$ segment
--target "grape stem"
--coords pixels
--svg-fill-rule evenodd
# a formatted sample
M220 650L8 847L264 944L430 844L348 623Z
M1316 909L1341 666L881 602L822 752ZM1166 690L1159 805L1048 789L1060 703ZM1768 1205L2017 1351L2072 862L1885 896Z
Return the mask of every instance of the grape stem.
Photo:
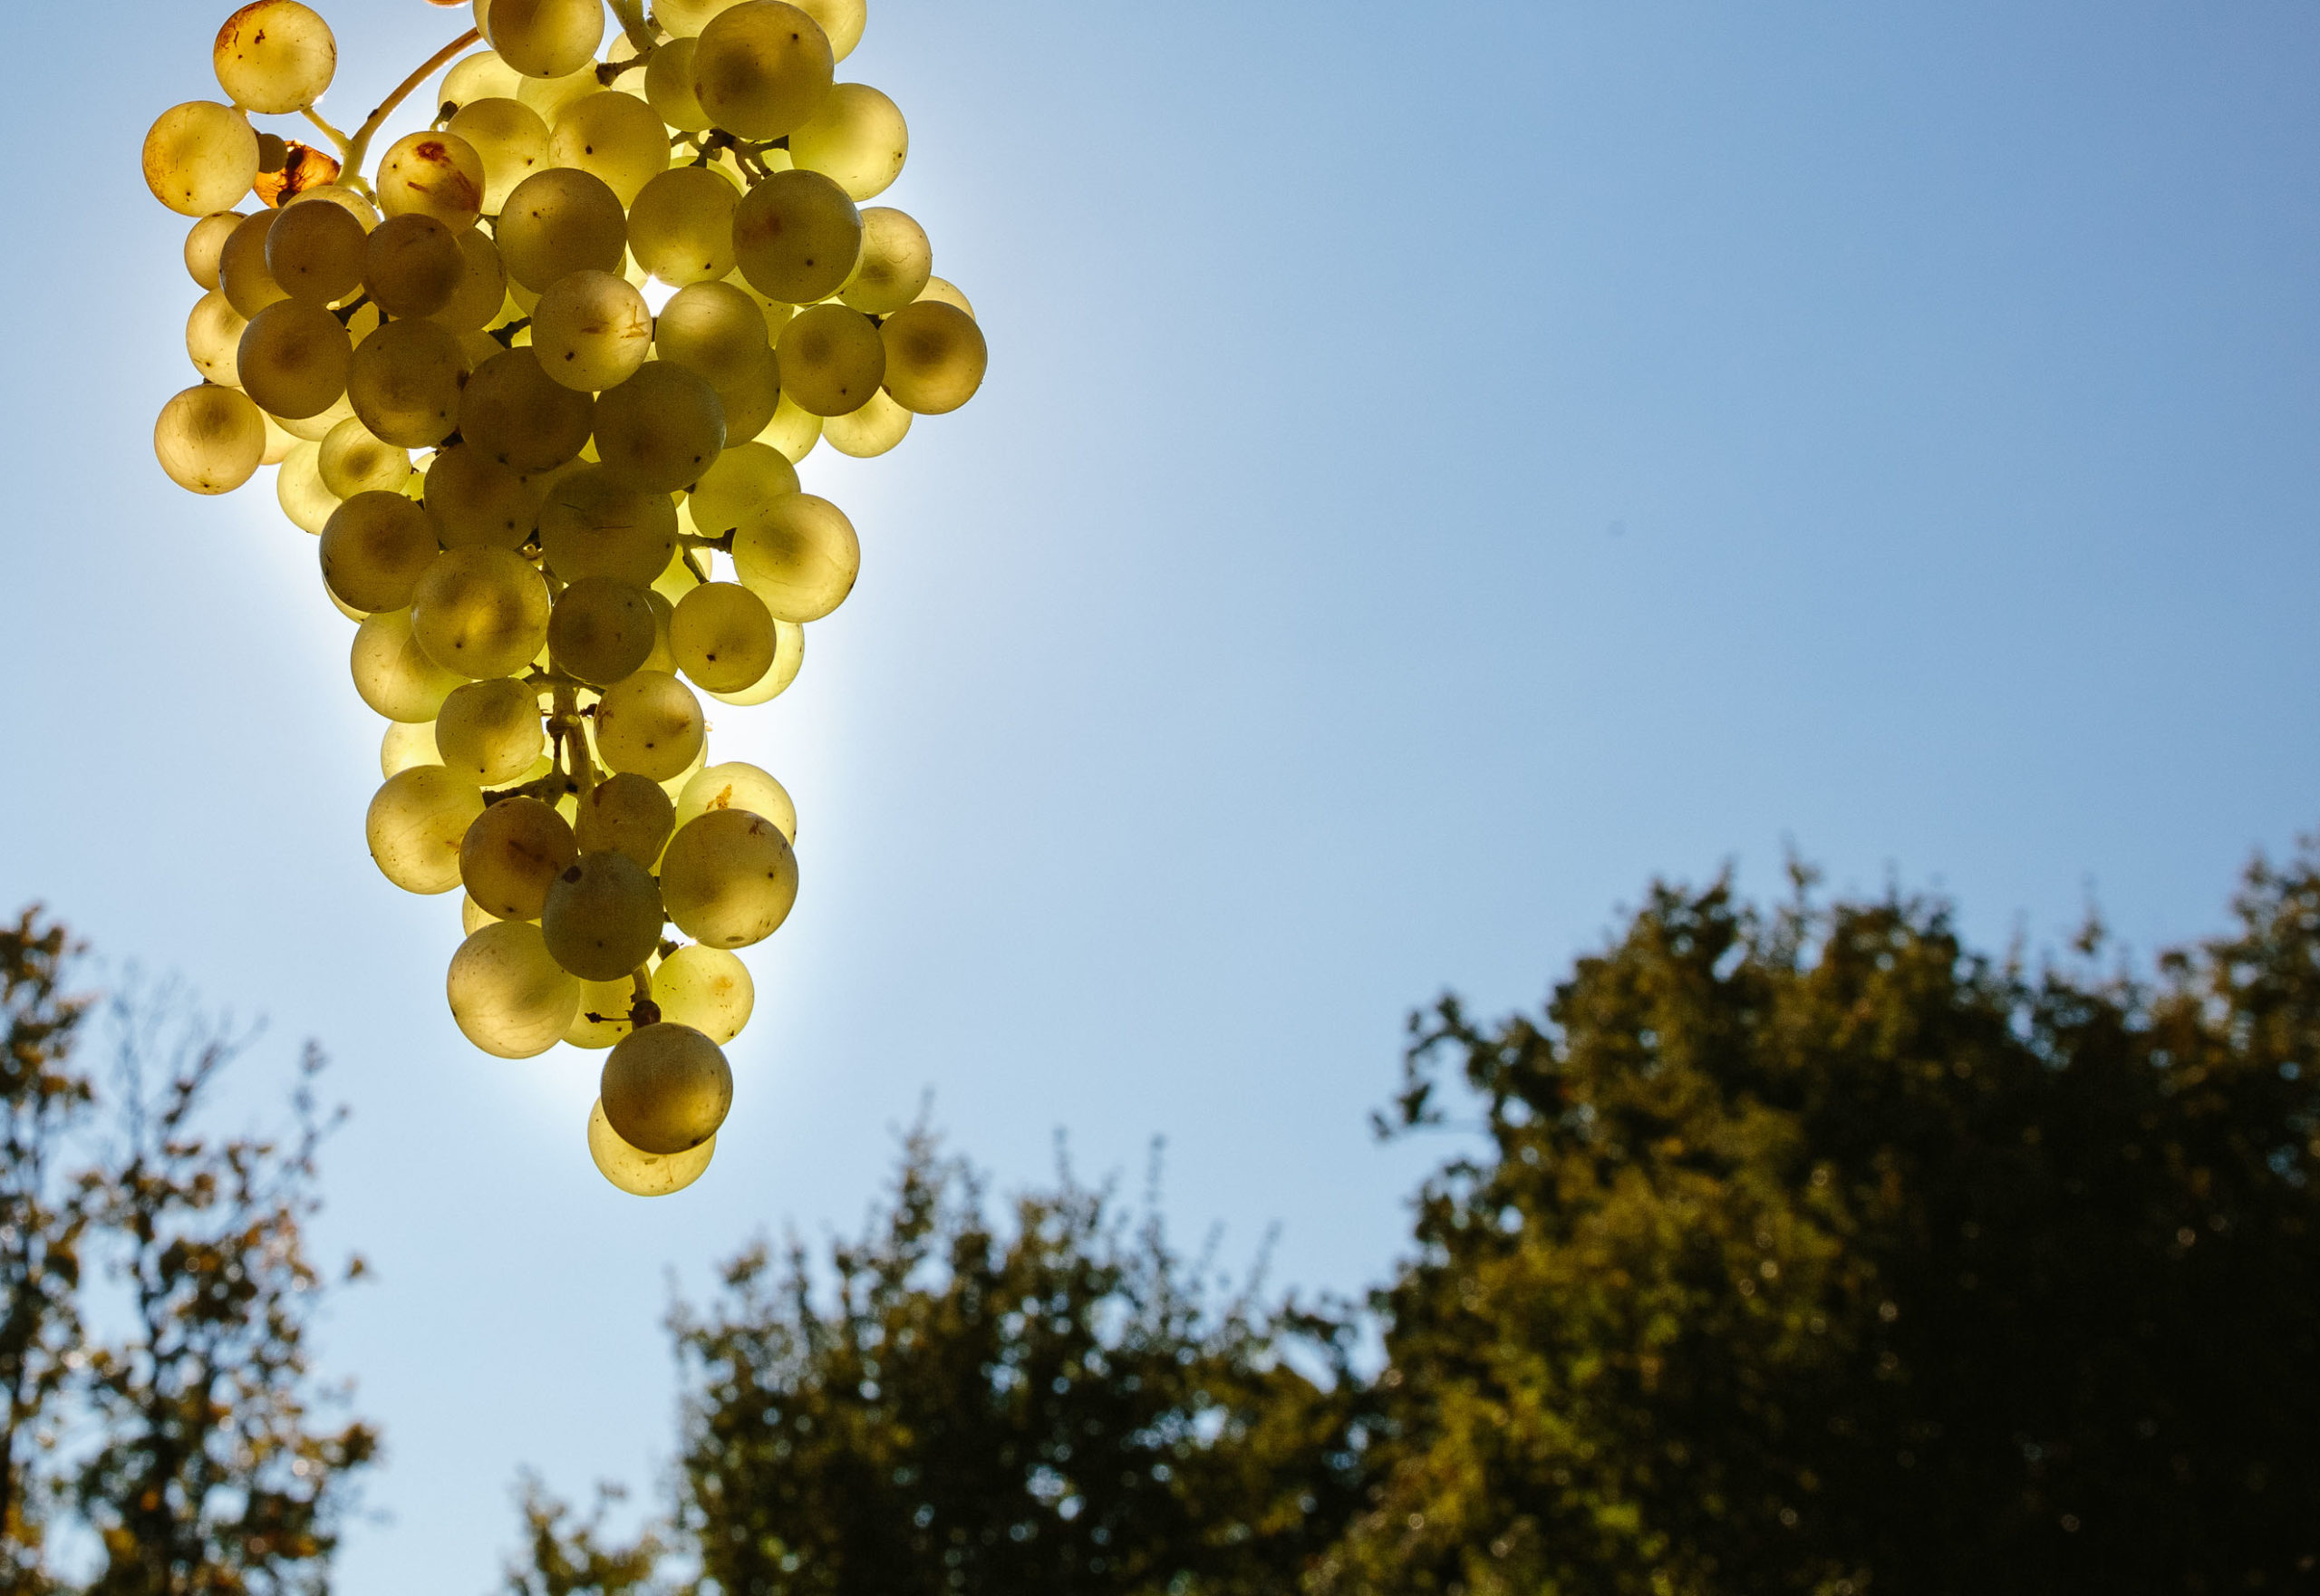
M373 192L361 170L371 140L389 115L417 88L459 53L481 40L480 31L471 28L441 49L402 82L371 114L350 140L335 133L310 111L307 115L340 140L343 169L351 175L347 185L370 197Z
M646 20L643 0L610 0L612 9L631 41L640 53L636 63L641 65L643 58L650 53L656 43L653 31Z
M637 1029L659 1023L662 1017L660 1008L653 1000L650 977L645 969L641 966L632 973L633 1005L628 1015L631 1024Z

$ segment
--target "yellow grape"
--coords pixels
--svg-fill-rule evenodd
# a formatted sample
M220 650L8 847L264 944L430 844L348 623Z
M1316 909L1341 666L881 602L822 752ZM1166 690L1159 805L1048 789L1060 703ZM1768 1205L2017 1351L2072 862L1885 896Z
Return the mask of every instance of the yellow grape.
M786 136L811 118L831 89L835 62L829 40L811 16L781 0L746 0L710 20L701 31L692 61L694 91L701 106L716 126L754 141Z
M628 226L619 197L599 177L574 169L550 169L526 178L509 195L500 213L495 237L510 278L536 295L570 272L586 270L617 273L623 268Z
M652 329L656 355L695 372L713 388L721 389L744 378L769 350L765 319L755 301L740 289L723 281L699 281L682 288L666 302Z
M893 314L917 299L932 281L932 248L924 230L906 213L889 208L872 208L862 212L864 244L860 264L853 279L838 294L842 303L866 314L882 316Z
M726 440L722 408L712 387L694 372L668 361L648 361L623 383L604 392L596 400L594 440L603 468L616 479L638 488L668 494L696 481L721 452Z
M636 774L615 774L595 784L580 802L575 827L582 849L588 852L619 851L649 870L655 866L674 826L672 802L659 783Z
M687 1189L707 1171L714 1154L717 1140L713 1135L695 1146L670 1156L649 1153L627 1144L614 1131L600 1101L592 1108L586 1140L593 1162L606 1181L625 1195L643 1197L662 1197ZM576 1046L612 1046L614 1042L581 1042L573 1037Z
M502 1059L525 1059L543 1053L561 1040L582 1009L583 985L554 962L539 927L518 921L501 920L482 925L468 937L453 958L447 979L447 997L454 1020L469 1041L485 1052Z
M562 1040L569 1045L594 1051L612 1048L633 1030L629 1016L634 1001L633 977L624 977L610 982L580 982L581 1000L577 1015Z
M432 217L413 212L389 218L367 237L362 258L362 283L371 297L385 313L398 318L428 317L447 305L467 275L467 257L452 230Z
M239 387L237 349L247 322L221 292L212 291L197 302L188 319L186 339L188 356L197 369L209 382L229 387Z
M564 276L544 292L533 314L532 348L545 373L566 387L589 392L613 387L628 379L643 363L653 341L654 320L642 294L624 278L608 273L584 269Z
M760 182L741 199L734 215L734 243L739 266L751 285L768 297L796 305L814 304L837 292L853 275L862 254L863 225L857 206L836 182L817 172L791 170L776 172Z
M447 125L447 131L467 140L483 164L485 175L481 205L484 214L499 215L516 187L546 165L550 130L538 112L514 98L488 97L463 103Z
M782 391L805 409L827 417L848 414L867 403L885 375L888 351L878 326L861 313L841 305L825 304L803 310L782 332L777 351Z
M195 281L206 290L215 291L219 288L219 256L227 238L245 218L238 212L225 210L206 215L197 221L188 234L184 247L185 265Z
M521 475L470 444L463 443L436 451L426 471L424 503L442 547L450 548L490 545L517 550L530 539L536 524L541 497Z
M602 0L492 0L488 6L478 5L478 24L487 41L510 68L528 78L554 80L572 73L588 65L603 39L605 21Z
M584 853L549 884L540 921L549 950L561 966L585 980L611 982L641 968L660 944L664 920L658 884L648 871L621 852Z
M822 434L834 450L853 458L865 459L883 455L899 445L912 427L915 416L884 392L878 392L857 411L826 420Z
M973 318L974 309L966 295L952 284L942 277L930 277L925 287L917 297L917 303L933 302L950 305Z
M277 500L285 516L304 531L319 536L342 501L321 480L319 466L319 442L294 440L294 446L285 457L276 479Z
M408 450L375 438L358 418L351 418L336 425L318 447L317 467L322 482L330 492L343 499L364 492L378 491L400 494L412 473Z
M793 0L822 26L831 44L835 60L845 60L858 44L866 23L866 0Z
M906 161L909 142L906 122L894 101L878 90L862 83L836 84L811 119L790 134L789 150L795 167L828 175L856 202L872 198L892 187Z
M373 861L391 882L407 891L426 896L448 892L460 885L459 852L468 828L484 810L479 789L439 764L412 767L388 779L372 799L366 818L366 837Z
M320 567L327 588L344 604L365 614L402 610L411 603L414 587L439 554L432 527L423 509L396 491L365 491L345 500L331 517L319 539Z
M628 214L629 244L637 264L662 282L680 287L725 277L736 268L732 220L741 195L734 184L711 169L681 165L654 176L635 197Z
M774 448L794 465L806 459L820 438L825 419L799 406L795 400L785 394L781 396L773 417L758 434L757 440Z
M463 380L468 376L463 353L455 335L437 323L418 319L385 322L354 350L345 389L355 413L379 438L408 447L431 447L446 439L459 424Z
M541 917L552 882L577 861L579 850L571 828L555 808L536 798L517 797L491 803L469 827L463 838L459 860L462 882L478 906L502 920L528 921Z
M595 404L588 394L566 388L546 376L531 348L519 346L488 361L469 376L459 398L459 423L462 439L489 458L522 472L545 472L575 459L589 439Z
M481 228L470 228L456 235L462 258L461 275L450 299L430 315L433 320L461 334L478 332L493 324L507 302L507 276L496 247ZM486 356L499 353L496 341Z
M627 93L604 90L575 101L557 117L549 145L549 160L554 166L587 171L604 181L626 208L652 179L669 169L672 153L668 130L646 102Z
M754 1007L754 984L743 962L729 951L695 944L681 948L660 964L652 978L654 1001L662 1011L663 1021L689 1026L720 1046L733 1040L746 1026Z
M467 56L453 64L444 77L439 97L440 104L459 109L483 99L513 97L526 80L493 51L487 49Z
M776 645L774 620L762 601L743 585L730 583L709 583L697 586L676 604L670 632L672 650L684 675L706 692L737 692L754 684L772 665Z
M156 119L142 147L142 169L150 189L161 203L181 215L198 217L231 208L248 194L259 170L258 139L244 116L233 108L208 102L192 102L175 106Z
M781 405L780 371L770 349L752 361L748 369L734 382L716 389L719 403L726 420L728 440L751 440L769 424Z
M715 538L738 527L744 514L754 506L799 490L796 468L777 450L765 444L753 441L729 447L689 494L686 507L699 535Z
M665 1156L685 1153L710 1143L730 1110L732 1093L731 1071L721 1050L700 1031L665 1021L641 1029L615 1046L606 1062L600 1085L600 1102L610 1129L629 1147Z
M548 631L548 646L555 667L584 682L599 687L621 681L642 667L652 653L657 634L653 613L642 588L599 575L575 580L556 599Z
M676 544L677 520L674 506L666 494L624 484L601 467L590 467L566 475L546 492L538 518L540 542L548 568L567 584L600 575L638 587L648 586L666 566Z
M442 552L424 569L412 591L411 613L414 636L430 657L444 668L469 678L503 677L524 669L545 645L551 605L547 587L538 571L520 555L500 547L478 547Z
M304 303L324 306L343 298L361 283L367 234L357 217L335 205L293 205L276 214L262 242L265 268L284 295Z
M713 124L694 92L692 64L697 40L690 35L670 38L658 46L645 70L644 87L647 102L668 127L678 131L695 132L706 131Z
M352 672L358 693L373 711L391 721L412 723L435 721L449 696L465 679L435 664L414 638L408 609L368 614L358 625L351 653Z
M536 689L513 677L468 682L448 695L434 724L432 745L440 762L484 787L494 788L517 780L538 761L546 745Z
M902 406L918 414L944 414L966 403L977 392L985 375L988 357L987 342L972 316L952 305L922 299L886 318L879 332L886 352L884 386Z
M380 759L382 778L392 778L403 770L422 765L443 764L437 744L435 725L430 722L410 723L390 721L382 740Z
M759 681L740 692L711 694L720 701L741 707L749 707L771 701L794 682L802 666L805 638L805 627L795 623L776 620L776 652L772 666Z
M388 217L408 214L428 215L456 230L472 226L481 212L486 174L479 153L465 139L450 132L421 131L399 139L382 159L376 188L381 209Z
M733 761L704 769L688 780L676 801L674 818L680 827L706 813L733 808L769 819L794 846L797 834L797 817L793 800L784 786L764 769L744 761Z
M264 417L246 395L231 388L205 384L179 392L163 408L155 426L154 449L162 469L179 487L206 495L222 494L240 486L256 472L266 447Z
M705 723L697 699L674 675L642 669L605 691L596 708L595 731L598 751L608 768L664 782L686 771L698 758L704 744Z
M263 307L290 297L270 273L266 256L266 242L279 212L263 211L245 218L226 238L219 254L220 289L245 317L254 317Z
M661 889L667 915L682 932L706 945L730 949L752 945L773 934L792 911L798 888L798 872L794 852L779 827L768 818L739 809L710 810L676 830L662 860Z
M835 610L852 589L859 570L859 542L853 526L836 506L817 496L798 493L752 508L736 530L733 556L741 581L764 602L775 618L802 624L819 619Z

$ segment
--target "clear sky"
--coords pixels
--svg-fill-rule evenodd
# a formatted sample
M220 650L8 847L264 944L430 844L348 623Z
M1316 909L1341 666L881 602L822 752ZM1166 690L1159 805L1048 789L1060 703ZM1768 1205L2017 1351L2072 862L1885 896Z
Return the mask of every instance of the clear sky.
M185 384L183 225L144 194L135 153L159 109L214 92L206 49L226 0L123 0L95 26L19 44L5 102L7 549L0 621L10 653L0 900L45 899L98 944L272 1021L253 1082L319 1038L356 1117L329 1155L327 1248L361 1247L378 1271L330 1320L327 1356L388 1432L389 1458L341 1569L349 1596L488 1588L514 1529L508 1488L526 1463L570 1493L604 1475L650 1485L674 1437L663 1307L758 1232L855 1225L921 1098L1004 1186L1043 1176L1062 1127L1082 1168L1136 1170L1160 1135L1181 1237L1224 1221L1230 1258L1280 1223L1279 1279L1352 1290L1387 1267L1426 1148L1378 1150L1364 1118L1395 1085L1402 1015L1447 985L1492 1012L1532 1003L1657 873L1776 889L1786 838L1854 890L1900 881L1956 893L1977 938L2058 943L2093 896L2138 950L2215 927L2237 867L2320 818L2312 612L2320 564L2320 14L2304 3L1590 4L879 0L846 75L893 92L912 121L912 161L893 192L976 304L994 353L982 396L879 461L806 463L862 528L864 576L784 700L716 718L712 748L771 768L798 798L804 895L788 926L751 957L761 995L716 1168L691 1194L654 1204L619 1198L593 1174L581 1138L600 1055L498 1063L464 1046L442 1004L458 901L407 898L376 875L362 841L381 728L352 692L344 624L266 485L206 502L172 488L150 458L151 416ZM347 121L461 24L416 0L330 0Z

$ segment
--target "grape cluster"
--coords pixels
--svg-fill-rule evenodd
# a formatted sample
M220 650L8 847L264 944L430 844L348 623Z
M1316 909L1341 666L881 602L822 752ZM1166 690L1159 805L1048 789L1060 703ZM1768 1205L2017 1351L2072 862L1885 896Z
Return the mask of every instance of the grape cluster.
M796 809L778 780L748 763L710 763L701 693L733 706L768 701L798 675L806 625L833 612L856 579L857 534L836 504L801 490L797 467L819 442L860 458L894 449L918 417L958 409L981 385L987 348L965 296L933 274L927 234L902 210L861 207L896 180L908 148L903 115L877 89L833 80L864 31L864 0L473 0L476 29L438 53L350 135L315 109L337 66L324 19L295 0L256 0L227 19L213 52L225 98L167 111L144 143L144 176L157 198L194 221L184 259L204 294L188 319L187 351L204 381L167 401L154 433L160 465L187 489L222 494L273 464L282 510L317 542L326 593L356 624L351 661L356 692L388 722L367 842L387 879L420 895L466 890L448 1001L464 1035L491 1055L530 1058L559 1043L610 1050L586 1136L599 1170L624 1191L657 1195L687 1186L707 1167L733 1090L722 1049L751 1015L753 983L736 953L778 930L797 895ZM368 143L394 105L444 68L431 127L392 142L366 177ZM328 150L258 130L251 118L298 114L324 133Z

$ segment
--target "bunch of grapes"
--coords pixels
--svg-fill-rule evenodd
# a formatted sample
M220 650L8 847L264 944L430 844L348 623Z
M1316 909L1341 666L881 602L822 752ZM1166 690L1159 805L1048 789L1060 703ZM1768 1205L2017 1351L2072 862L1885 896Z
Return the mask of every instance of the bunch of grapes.
M194 101L163 113L144 143L144 176L160 202L194 221L184 260L204 294L188 319L187 351L204 381L168 401L154 434L160 465L190 491L226 493L271 464L282 510L317 541L324 589L353 622L355 691L388 724L366 836L382 873L414 894L466 893L448 1001L463 1034L491 1055L530 1058L561 1042L608 1050L587 1143L604 1176L638 1195L679 1191L706 1169L733 1089L722 1049L751 1015L753 982L736 953L779 928L798 893L795 807L778 780L750 764L709 762L701 692L733 706L769 701L798 675L807 624L833 612L856 579L857 534L836 505L801 490L797 467L820 441L856 458L894 449L918 417L954 411L980 387L987 349L965 296L934 276L927 234L902 210L861 207L896 180L908 148L904 119L886 95L833 77L864 32L864 0L473 0L476 27L418 70L350 135L315 109L337 66L330 27L296 0L256 0L227 20L213 53L226 102ZM444 68L432 127L393 142L366 176L368 144L394 106ZM328 138L324 149L259 129L251 119L298 115Z

